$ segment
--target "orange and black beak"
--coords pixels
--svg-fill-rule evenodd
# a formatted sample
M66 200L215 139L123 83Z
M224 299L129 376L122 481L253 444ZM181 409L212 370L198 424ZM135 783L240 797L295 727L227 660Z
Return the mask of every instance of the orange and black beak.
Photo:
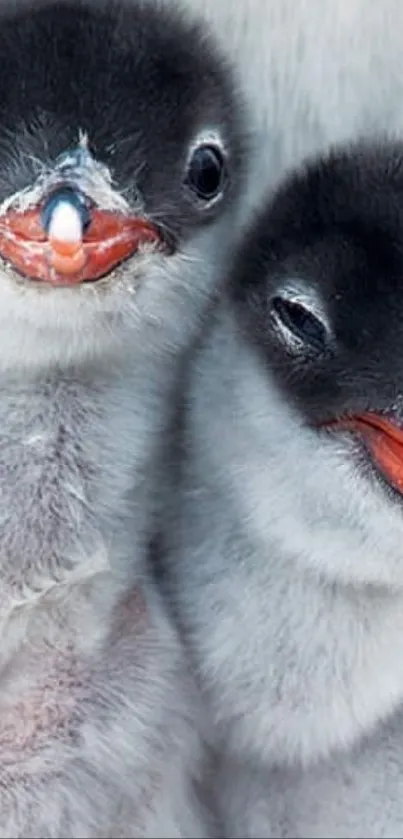
M367 446L375 464L379 470L394 488L403 494L403 429L389 418L373 413L365 413L365 414L332 421L325 424L326 428L345 430L355 433L361 437Z
M27 278L46 282L54 286L69 286L96 280L112 272L118 265L132 256L143 245L162 244L159 230L147 220L117 212L106 211L89 206L77 190L61 187L53 192L42 205L25 211L9 210L0 217L0 256Z

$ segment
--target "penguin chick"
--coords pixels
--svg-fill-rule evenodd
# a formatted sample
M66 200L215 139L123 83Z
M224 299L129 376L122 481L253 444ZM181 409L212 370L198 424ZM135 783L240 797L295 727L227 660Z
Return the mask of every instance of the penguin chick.
M403 743L396 720L403 698L403 663L400 646L403 629L403 315L403 144L385 142L347 147L306 165L288 180L255 219L237 251L221 299L212 310L187 370L187 384L182 409L176 420L180 467L173 469L164 545L168 583L200 679L214 728L214 742L222 752L222 778L217 782L229 837L398 835L402 829ZM368 744L362 760L352 755L371 734L375 739L373 764ZM314 775L304 774L316 761L323 761ZM343 783L348 792L348 814L343 803ZM347 755L341 765L332 766L338 754ZM393 713L393 728L382 728Z
M246 216L263 195L269 182L274 189L289 169L300 164L309 155L327 151L332 144L349 141L384 130L401 132L403 125L401 103L403 95L403 7L399 0L385 0L381 3L369 3L365 0L350 0L348 9L338 0L246 0L236 3L231 0L182 0L191 8L200 10L220 40L221 46L233 63L249 104L249 120L252 138L250 177L243 204Z
M65 0L33 3L3 3L0 13L0 352L0 640L0 837L201 837L210 832L193 790L202 761L197 699L178 638L147 575L143 558L152 512L154 469L179 361L213 286L231 233L241 175L242 142L238 104L229 73L203 26L157 3Z

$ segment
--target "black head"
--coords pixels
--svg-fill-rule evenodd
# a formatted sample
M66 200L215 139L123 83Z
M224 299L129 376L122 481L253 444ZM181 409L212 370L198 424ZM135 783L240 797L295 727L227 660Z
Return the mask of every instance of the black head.
M232 458L240 457L230 474L241 474L246 520L270 548L266 556L292 557L297 566L310 568L310 578L346 584L401 587L403 580L402 550L403 442L403 144L384 141L374 145L360 144L315 160L289 178L260 213L241 244L226 289L237 332L240 368L247 372L239 382L235 370L236 396L242 399L242 413L233 424Z
M181 339L203 295L212 288L229 235L241 181L242 140L240 107L229 71L204 26L168 4L150 0L19 0L2 5L0 12L0 290L0 326L3 337L11 324L13 348L19 320L24 342L29 334L46 361L50 350L43 337L51 335L52 356L59 358L61 344L92 352L102 347L115 326L120 335L142 319L169 326ZM33 355L30 342L23 356ZM60 328L69 330L62 343Z
M134 201L138 195L143 196L148 214L156 214L174 236L189 235L192 227L213 218L237 177L240 149L239 127L233 89L228 73L204 29L175 12L174 3L168 7L149 0L96 0L66 0L30 3L18 1L3 5L0 16L0 55L2 59L0 82L0 202L13 193L32 184L41 164L50 165L63 153L77 144L79 131L87 135L92 155L109 168L116 188Z
M403 399L403 145L385 142L371 147L363 145L332 153L326 158L311 163L288 180L260 214L242 244L230 282L230 291L243 325L291 398L309 422L316 425L333 418L367 411L388 412Z

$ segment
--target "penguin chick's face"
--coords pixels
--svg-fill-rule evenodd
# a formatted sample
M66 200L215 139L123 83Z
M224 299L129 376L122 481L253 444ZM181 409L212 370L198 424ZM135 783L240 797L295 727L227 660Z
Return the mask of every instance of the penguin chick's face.
M385 143L376 147L362 146L340 151L313 163L287 181L268 208L262 212L244 240L230 280L231 299L248 342L260 356L267 399L265 420L260 422L267 458L263 456L271 489L267 487L264 517L293 554L296 546L300 555L322 569L327 566L337 577L377 583L403 581L402 545L403 533L403 145ZM363 547L366 553L354 553Z
M0 84L0 325L3 343L3 364L17 356L27 363L36 359L68 361L99 352L147 320L153 329L182 322L184 331L193 302L209 289L224 251L223 239L238 186L241 146L235 99L227 73L202 27L152 1L64 0L33 4L22 1L4 6L0 13L0 55L4 56Z

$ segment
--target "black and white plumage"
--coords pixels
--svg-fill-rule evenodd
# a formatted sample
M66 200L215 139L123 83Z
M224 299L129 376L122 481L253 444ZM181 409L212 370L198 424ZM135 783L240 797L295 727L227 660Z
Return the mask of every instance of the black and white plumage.
M204 692L214 743L223 758L217 788L229 837L317 837L400 836L402 829L403 741L402 737L403 663L400 647L403 629L403 433L403 145L389 141L348 147L306 165L286 182L253 221L238 250L219 302L213 307L187 369L187 385L176 423L177 452L173 455L163 552L167 584Z
M178 639L146 571L142 555L149 531L156 465L179 359L214 286L232 231L242 169L241 114L230 76L205 28L157 2L61 0L3 3L0 12L0 462L0 837L203 836L211 830L194 796L193 783L202 760L197 697Z

